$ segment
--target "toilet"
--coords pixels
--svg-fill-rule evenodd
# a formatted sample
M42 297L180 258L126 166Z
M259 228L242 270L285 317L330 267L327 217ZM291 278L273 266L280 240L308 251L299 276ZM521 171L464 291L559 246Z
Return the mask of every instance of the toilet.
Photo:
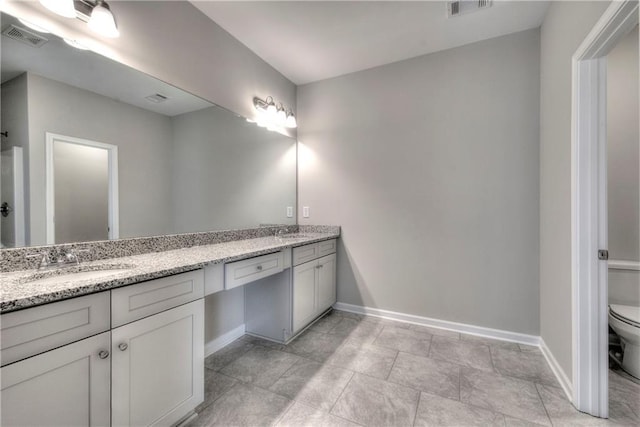
M624 371L636 378L640 379L640 307L617 304L611 304L609 307L609 324L614 331L619 335L623 345L623 362L622 367Z

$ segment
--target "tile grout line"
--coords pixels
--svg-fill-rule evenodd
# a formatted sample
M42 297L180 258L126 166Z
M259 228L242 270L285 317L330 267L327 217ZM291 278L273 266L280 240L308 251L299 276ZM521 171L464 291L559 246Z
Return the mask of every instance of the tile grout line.
M396 350L396 354L393 362L390 369L385 378L385 381L389 381L388 380L392 371L395 366L396 362L400 352L399 350Z
M352 381L355 376L356 373L352 371L351 376L338 397L331 407L328 411L328 413L333 415L332 412L335 407L340 400L346 390Z
M497 370L494 363L493 358L493 350L491 346L487 346L489 351L490 363L491 361L492 368L494 372L497 372Z
M543 399L538 388L538 383L533 382L535 388L538 396L551 426L554 426L554 424L549 414Z
M416 408L414 412L414 416L412 424L413 427L415 427L415 426L417 419L417 415L421 400L422 395L422 391L419 390L418 393L418 400L416 404Z
M280 422L290 410L296 402L295 400L290 399L290 401L287 407L270 425L271 427L278 425Z

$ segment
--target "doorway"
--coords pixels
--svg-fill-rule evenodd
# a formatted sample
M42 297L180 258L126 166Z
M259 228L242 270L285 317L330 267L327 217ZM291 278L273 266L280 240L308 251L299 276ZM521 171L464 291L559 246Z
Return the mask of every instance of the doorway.
M46 138L46 226L47 244L56 244L81 241L92 241L118 238L118 195L117 146L79 138L47 133Z
M573 403L578 410L598 417L607 418L609 413L608 373L608 218L607 195L607 80L606 57L624 36L638 24L638 1L623 1L612 3L574 54L572 62L572 179L572 231L573 359Z

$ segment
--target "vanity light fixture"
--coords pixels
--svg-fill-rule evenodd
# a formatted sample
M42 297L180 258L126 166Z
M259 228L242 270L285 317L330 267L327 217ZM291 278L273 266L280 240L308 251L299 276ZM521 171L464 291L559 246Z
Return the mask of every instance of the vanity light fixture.
M297 122L295 116L291 110L289 110L286 117L285 126L288 128L297 128Z
M98 0L97 1L91 13L88 26L97 33L110 38L116 38L120 35L117 26L115 18L108 5L104 0Z
M61 16L68 18L76 18L76 10L74 4L74 0L40 0L40 2L44 7L53 12Z
M276 130L283 127L292 128L297 127L296 119L291 109L287 110L283 104L281 103L276 104L271 96L268 96L265 100L257 97L253 99L254 106L258 112L258 117L256 121L257 125L261 127L267 127L268 130Z
M40 0L40 3L49 10L61 16L69 18L76 18L86 22L93 31L103 36L111 38L116 38L120 35L115 18L108 4L103 0Z

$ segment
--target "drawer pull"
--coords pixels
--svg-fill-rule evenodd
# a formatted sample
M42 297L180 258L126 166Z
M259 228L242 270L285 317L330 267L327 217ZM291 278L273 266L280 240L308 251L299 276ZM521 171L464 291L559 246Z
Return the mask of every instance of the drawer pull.
M109 352L105 350L103 350L99 352L98 355L100 359L105 359L109 357Z
M128 347L128 344L124 343L122 343L118 345L118 347L121 351L125 351Z
M323 267L324 266L320 264L321 265L318 265L314 268L319 269Z
M262 265L259 265L255 268L259 271L261 271L263 269Z

